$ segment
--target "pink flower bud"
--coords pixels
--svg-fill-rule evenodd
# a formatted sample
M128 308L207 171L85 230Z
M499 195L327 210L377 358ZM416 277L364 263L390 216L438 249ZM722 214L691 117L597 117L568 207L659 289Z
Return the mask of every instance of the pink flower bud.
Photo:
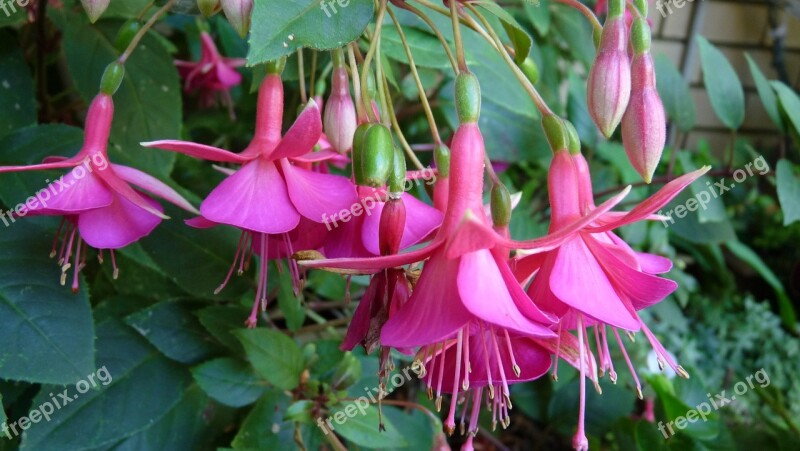
M597 55L589 75L587 94L588 109L593 120L604 136L610 137L620 122L628 104L631 86L630 60L627 51L627 29L624 16L609 18L604 26Z
M80 0L91 22L93 23L97 21L107 8L111 0Z
M379 243L381 255L390 255L397 254L400 249L402 237L405 229L406 221L406 210L404 202L400 197L395 199L389 199L384 205L381 215L379 229Z
M234 29L238 32L241 37L245 37L248 33L250 28L251 15L253 7L253 0L222 0L221 2L222 8L226 17Z
M666 139L666 120L663 105L656 88L656 81L653 60L649 51L635 56L631 67L632 77L632 85L630 102L623 118L621 127L624 148L632 165L647 183L650 183L653 174L660 160Z
M357 126L357 122L355 106L350 94L348 77L346 68L342 66L334 69L331 95L326 104L324 116L324 131L333 148L340 153L344 153L352 147L354 134Z

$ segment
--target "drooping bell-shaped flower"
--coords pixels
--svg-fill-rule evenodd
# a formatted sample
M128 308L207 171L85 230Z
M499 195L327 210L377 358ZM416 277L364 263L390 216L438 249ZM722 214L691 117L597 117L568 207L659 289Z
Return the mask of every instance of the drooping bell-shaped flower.
M589 74L587 89L587 106L592 119L604 136L610 137L620 122L628 104L630 95L631 85L630 60L627 51L627 28L623 14L624 10L625 0L609 0L609 13L603 28L596 57Z
M218 97L224 105L232 111L233 103L230 93L230 89L240 84L243 76L235 69L244 66L246 61L240 58L230 58L222 56L216 46L211 35L204 31L201 34L201 55L199 61L191 61L175 60L180 75L184 80L184 91L191 93L198 93L201 106L210 107L216 103Z
M293 246L300 237L314 243L317 237L325 234L324 220L352 207L357 201L354 187L347 178L318 172L304 168L308 164L329 158L336 153L311 152L322 134L321 114L315 102L311 100L288 131L281 137L283 110L283 89L279 64L270 68L260 87L255 132L253 139L247 148L239 154L214 147L185 141L169 140L146 143L142 145L181 153L197 158L218 162L234 163L242 165L211 192L200 206L201 219L196 220L197 225L225 224L241 229L243 237L228 276L218 289L223 289L238 262L240 268L252 245L254 254L274 257L274 242L281 243L281 254L292 254L297 250ZM258 279L258 286L252 312L246 323L250 327L256 326L259 304L264 310L267 296L267 259L262 258ZM298 268L292 260L291 269L296 291L300 282ZM310 237L298 232L300 228L315 235Z
M232 26L242 38L246 37L249 32L253 7L253 0L221 0L221 6L226 17Z
M357 125L356 109L350 91L347 70L344 64L344 59L341 48L334 52L334 66L332 77L332 91L325 106L324 121L324 132L333 148L340 153L344 153L352 148L354 135Z
M166 217L161 206L149 195L164 199L190 212L197 213L191 204L170 187L153 177L134 168L110 163L107 151L107 145L114 113L114 105L110 94L100 93L92 101L86 118L84 142L79 152L70 158L56 156L48 157L42 164L0 167L0 173L57 169L71 169L68 173L30 197L23 208L15 211L17 217L32 215L63 216L50 256L57 257L62 270L61 284L65 286L68 270L73 269L72 291L78 291L79 273L84 266L88 246L100 250L99 258L102 262L102 250L110 250L115 279L118 273L114 250L124 247L147 235Z
M637 18L631 28L631 39L634 51L634 55L631 67L631 97L622 120L621 129L624 148L631 164L647 183L651 181L654 172L660 160L666 141L666 119L663 105L656 87L656 75L652 56L650 52L650 32L649 27L642 18Z
M655 275L670 270L671 263L662 257L636 253L620 239L609 232L614 228L648 218L693 181L707 171L707 167L683 176L673 181L629 212L622 214L598 213L591 196L591 182L586 162L580 154L571 155L567 149L555 152L548 179L552 216L550 228L551 235L563 230L579 218L593 217L594 221L577 231L570 232L566 241L552 250L523 257L516 262L515 271L520 281L533 280L528 290L530 297L542 308L559 316L559 330L577 330L580 350L589 340L588 328L593 327L601 370L609 370L612 380L617 380L607 347L608 328L617 340L636 381L637 391L641 398L641 389L635 372L619 337L619 329L630 332L642 331L655 350L661 363L665 362L679 374L686 375L638 316L636 311L659 302L677 288L675 282ZM578 429L573 442L576 449L587 449L584 427L585 386L581 383L581 406Z

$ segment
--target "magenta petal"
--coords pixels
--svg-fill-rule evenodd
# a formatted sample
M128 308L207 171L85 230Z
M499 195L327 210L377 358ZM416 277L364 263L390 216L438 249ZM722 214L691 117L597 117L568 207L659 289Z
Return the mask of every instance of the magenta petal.
M450 337L473 318L469 311L462 305L456 280L459 272L459 260L446 259L442 253L435 253L426 265L409 301L392 317L384 325L381 335L381 342L384 346L401 347L413 347L438 342Z
M364 216L352 218L349 222L343 223L339 222L337 225L327 224L331 229L325 242L324 253L328 258L361 258L377 256L380 252L372 252L364 246L365 241L362 238L364 235L363 227L365 223ZM373 238L377 242L378 238L377 235Z
M28 212L45 215L50 214L62 214L77 213L110 205L113 200L113 194L103 182L93 173L89 173L84 166L78 166L58 180L50 184L35 195L38 200L36 207L31 209L26 208Z
M327 149L322 149L324 150L310 152L300 156L295 157L291 157L291 160L295 162L308 163L316 163L331 160L335 160L344 161L345 163L350 162L348 158L343 156L335 151Z
M83 158L80 152L77 156L71 158L57 157L49 157L45 158L43 163L39 164L29 165L5 166L0 166L0 173L46 170L71 168L79 164Z
M470 210L468 210L448 240L446 248L446 254L447 258L457 258L467 253L473 252L484 249L490 249L494 248L499 235L490 227L486 223L484 219L477 216ZM477 214L484 215L482 211Z
M603 269L584 241L583 237L579 236L562 244L558 251L552 273L549 278L550 288L557 298L577 310L607 324L625 329L634 331L639 329L639 322L626 308Z
M141 208L121 196L117 195L111 205L81 213L78 218L78 225L81 237L91 246L98 249L117 249L128 245L147 235L161 222L160 218ZM155 201L145 196L152 209L160 210L162 207Z
M433 242L420 249L400 254L365 258L349 258L306 260L297 261L299 265L311 268L324 268L344 270L357 274L371 274L384 269L403 266L414 263L420 262L430 257L433 252L442 244L443 240L434 240Z
M273 162L260 159L245 165L235 173L227 178L215 188L203 202L200 209L203 216L209 220L257 232L272 234L285 233L295 228L300 220L300 215L290 201L285 182Z
M313 221L320 223L334 219L341 218L340 211L345 210L355 213L358 204L363 215L368 205L359 203L356 194L355 189L350 180L345 177L308 171L294 166L286 159L280 159L280 163L288 188L288 192L292 202L301 215Z
M541 323L535 322L526 317L517 307L515 302L492 254L489 250L484 249L464 254L459 260L458 277L458 292L465 308L477 317L492 324L530 336L545 337L555 336L553 332ZM514 285L518 287L517 282L513 281ZM532 310L536 307L531 306Z
M631 301L635 309L639 310L657 303L677 289L677 285L674 281L645 273L632 268L617 257L604 246L590 238L586 238L586 243L591 251L613 282L614 287L620 292L624 293Z
M195 214L200 214L189 202L173 189L156 178L139 170L129 167L121 165L112 164L113 170L124 180L156 196L166 200L177 206Z
M405 249L422 241L426 238L441 225L444 214L409 194L404 194L402 200L406 209L406 221L399 249ZM362 237L365 248L374 254L379 254L379 231L380 219L384 204L383 202L377 202L374 211L369 212L364 219L364 224L362 230Z
M247 158L220 148L185 141L173 140L159 140L161 141L143 142L140 144L145 147L154 148L181 153L196 158L210 161L234 163L243 163L249 160Z
M297 227L286 234L272 235L267 235L268 243L268 247L267 258L271 260L280 259L291 257L295 252L305 250L316 250L320 248L324 242L326 235L326 230L324 226L301 217ZM259 235L255 235L253 239L252 249L258 254L260 239Z
M665 257L648 253L638 252L636 254L641 270L650 274L662 274L670 271L673 265L671 260Z
M185 220L184 222L191 227L202 229L211 228L220 225L220 224L209 220L201 216L200 216Z
M221 62L216 64L216 73L219 83L223 86L227 88L233 87L241 83L243 77L236 70Z
M525 292L517 281L508 264L495 254L495 261L505 284L517 308L524 315L529 319L541 323L549 325L557 323L557 318L541 310L531 299Z
M319 140L322 133L322 123L320 110L316 102L312 99L300 114L296 121L286 133L281 141L268 157L273 160L284 158L293 158L302 156L310 152Z
M383 301L379 297L385 296L385 287L387 280L383 272L374 276L362 297L358 307L354 313L347 330L346 335L340 347L341 350L350 351L364 339L369 331L370 321L370 316L374 303Z

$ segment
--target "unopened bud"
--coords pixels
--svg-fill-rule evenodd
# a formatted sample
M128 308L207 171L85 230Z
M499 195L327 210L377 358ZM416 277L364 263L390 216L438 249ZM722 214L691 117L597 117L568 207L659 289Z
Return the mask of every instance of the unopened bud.
M282 74L286 64L286 57L281 57L274 60L270 61L266 63L266 74L272 74L280 75Z
M95 23L105 11L109 5L110 0L81 0L82 5L86 12L91 22L91 23Z
M532 58L527 57L519 66L523 73L533 86L538 82L539 78L539 71L538 67Z
M493 225L497 227L501 227L509 225L511 220L512 208L511 196L507 188L501 183L495 183L491 192L491 204L490 206Z
M392 167L394 147L390 130L382 124L374 124L367 130L363 139L363 145L361 151L360 161L361 171L360 169L361 179L358 178L358 173L356 173L356 184L364 186L377 187L383 186L389 177Z
M253 6L253 0L221 0L221 5L225 15L229 22L242 38L246 37L249 31Z
M379 227L379 246L381 255L393 255L399 252L406 222L406 211L405 204L401 198L391 198L385 203L382 210Z
M389 197L398 197L405 191L405 187L407 168L405 156L401 148L395 147L393 157L393 162L391 175L389 181Z
M109 64L106 68L101 79L100 91L105 94L113 96L121 84L125 74L124 65L116 61Z
M661 157L666 140L666 119L663 104L656 88L655 72L652 57L649 51L634 57L631 69L632 73L632 80L631 99L622 121L622 131L623 145L629 160L633 166L646 182L650 183Z
M436 145L434 152L434 162L435 162L438 174L441 177L448 177L450 169L450 150L448 146L442 143Z
M456 110L460 123L477 122L480 116L481 100L481 92L479 83L477 78L473 73L463 72L458 74L455 84L455 96Z
M564 125L565 125L569 140L569 144L568 148L571 154L575 155L580 153L581 147L580 137L579 136L577 130L573 124L569 120L564 120Z
M130 20L125 22L119 30L115 38L115 48L120 52L124 52L132 41L135 36L141 29L141 23L136 20Z
M640 55L650 50L651 40L651 33L650 28L645 19L641 18L636 18L631 26L630 35L631 44L633 49L634 55Z
M590 71L587 89L587 101L588 109L593 120L605 137L610 137L620 122L627 106L630 96L631 83L630 62L627 51L627 27L623 16L607 19L602 35L596 58Z
M354 134L357 127L357 121L355 105L350 95L349 82L346 68L342 66L333 70L332 90L325 107L324 120L324 131L333 148L340 153L344 153L352 147Z
M542 127L544 131L551 148L554 153L559 151L568 149L570 145L570 140L568 132L563 120L555 114L544 115L542 119Z

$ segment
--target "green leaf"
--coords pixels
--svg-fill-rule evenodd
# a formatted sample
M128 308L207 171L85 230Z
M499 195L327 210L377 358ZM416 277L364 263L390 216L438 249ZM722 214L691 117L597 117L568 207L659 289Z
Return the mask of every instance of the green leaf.
M197 229L186 226L180 218L184 214L168 205L166 213L174 219L163 222L148 236L141 241L141 245L152 259L178 286L199 299L236 299L247 291L248 284L243 277L232 277L227 286L215 297L214 291L224 279L234 258L239 232L229 227L217 227L209 229Z
M515 50L514 60L520 65L526 59L530 52L532 41L530 36L511 14L494 2L483 0L475 3L498 18L501 22Z
M82 288L76 295L67 288L59 285L59 266L48 258L52 236L42 225L43 221L24 217L0 232L0 342L4 344L0 349L0 378L40 383L61 384L73 383L85 377L95 366L92 316L87 294Z
M698 200L697 213L698 223L721 222L730 221L725 209L725 205L721 198L716 195L712 195L713 183L712 179L705 174L689 186L694 198ZM692 155L690 152L682 151L677 154L684 174L697 170L696 166L692 163ZM705 202L699 203L700 200Z
M743 87L739 78L731 64L722 53L702 36L696 36L699 45L704 82L711 104L715 112L724 125L732 130L739 129L744 119L745 104Z
M7 416L5 412L3 402L3 397L1 393L0 396L0 425L5 424L7 421Z
M250 39L250 49L247 57L248 65L252 66L273 60L279 57L291 54L302 47L320 50L327 50L337 48L355 40L362 34L374 16L374 4L372 0L350 0L346 3L340 2L329 2L325 0L294 0L290 2L283 2L278 8L273 2L265 0L256 0L253 11Z
M696 107L692 98L688 84L677 69L674 64L669 58L662 54L659 54L654 57L655 68L657 75L657 89L664 105L665 110L668 116L682 132L689 132L694 126L696 122Z
M280 285L278 295L278 305L285 318L286 324L289 330L295 331L301 327L305 321L305 310L303 304L303 296L302 292L295 296L291 277L287 271L279 275Z
M700 223L698 211L689 211L687 207L687 201L694 198L690 190L684 190L671 202L657 213L669 216L673 219L662 221L660 223L679 236L691 242L700 244L721 243L736 239L736 234L729 220L718 222L712 222Z
M252 404L261 397L265 389L264 385L249 365L236 359L226 357L217 359L207 362L192 369L192 373L199 386L210 396L224 405L235 407L242 407Z
M704 401L709 408L710 413L706 415L706 422L699 417L693 422L686 421L686 427L682 429L677 428L673 429L677 436L685 434L698 439L707 440L713 439L719 435L719 415L708 404L708 399L702 395L706 392L696 375L687 380L681 379L675 381L675 385L662 374L657 374L646 378L657 395L657 399L662 405L669 420L674 421L679 417L686 419L690 411L695 411Z
M797 316L791 301L788 296L781 282L771 269L759 256L755 251L740 241L731 241L726 243L727 248L737 257L748 264L752 268L775 290L779 305L780 315L784 323L789 330L797 326Z
M598 135L597 130L588 112L586 84L584 80L574 72L570 72L568 76L568 88L567 105L568 117L577 130L580 139L583 144L591 148L595 147Z
M54 450L58 449L85 450L104 449L151 426L170 411L178 402L189 381L188 372L163 357L145 341L123 324L114 320L108 320L97 326L97 361L100 368L95 372L86 372L81 379L87 383L91 380L99 382L85 393L80 393L78 385L65 387L43 386L31 405L40 406L51 401L55 394L65 392L73 400L54 411L50 421L35 424L25 433L20 450Z
M555 4L553 14L553 26L561 38L566 42L570 52L576 58L588 69L592 64L594 60L596 51L594 46L593 35L593 31L591 26L580 12L568 6Z
M166 356L181 363L193 363L206 358L215 351L216 347L211 344L208 335L195 316L178 302L162 302L126 317L125 322L139 333Z
M36 98L30 71L15 36L7 30L0 30L0 111L3 111L3 120L0 124L0 137L17 129L36 123Z
M233 331L242 327L250 312L248 308L237 305L227 305L223 306L211 306L195 312L203 326L221 343L225 346L231 349L238 355L245 355L244 348L233 333Z
M526 13L531 22L538 33L543 36L546 36L549 30L551 22L551 13L549 7L549 0L541 0L535 5L525 1L523 6Z
M777 97L770 83L749 54L745 51L745 56L747 60L751 74L755 82L757 91L764 107L764 108L775 125L783 132L785 132L785 125L779 111Z
M172 58L157 39L150 35L145 35L139 46L125 64L126 73L121 86L114 96L115 112L110 141L109 154L115 162L135 167L157 176L166 177L171 171L176 154L141 147L138 143L159 139L171 139L180 137L182 115L181 90L176 69ZM90 27L85 17L69 14L66 21L64 36L64 46L68 69L83 99L88 102L98 93L100 79L106 66L118 57L114 42L117 31L121 25L122 21L102 21Z
M794 90L785 84L779 81L772 81L771 84L777 93L780 105L791 123L796 133L800 133L800 98Z
M792 164L789 160L783 159L777 163L776 171L777 193L784 216L783 225L786 226L800 219L800 177L795 172Z
M379 431L380 420L377 406L372 404L368 407L359 409L355 402L349 402L334 409L330 412L331 424L336 433L354 444L367 449L379 449L403 447L407 447L407 442L387 416L382 417L386 431ZM384 406L383 411L395 410L395 408ZM369 398L363 397L362 401L369 402Z
M290 390L297 387L304 364L302 352L293 340L284 334L273 330L260 328L256 329L239 330L234 333L243 344L250 362L258 373L273 385L281 389Z
M232 410L223 408L217 405L197 387L193 386L184 392L182 398L169 412L153 425L115 445L111 450L116 451L163 450L193 450L206 449L210 443L214 443L216 437L223 433L233 420Z
M444 54L444 50L439 40L433 35L413 27L405 27L403 31L416 65L422 67L437 69L448 69L452 66ZM393 24L386 23L382 29L381 40L381 53L387 57L408 65L408 59L400 38ZM468 59L468 64L473 64L474 60Z
M113 1L109 3L107 9L103 12L102 19L117 18L126 18L124 19L138 18L142 10L147 6L152 4L152 0L127 0L123 2L117 1Z

